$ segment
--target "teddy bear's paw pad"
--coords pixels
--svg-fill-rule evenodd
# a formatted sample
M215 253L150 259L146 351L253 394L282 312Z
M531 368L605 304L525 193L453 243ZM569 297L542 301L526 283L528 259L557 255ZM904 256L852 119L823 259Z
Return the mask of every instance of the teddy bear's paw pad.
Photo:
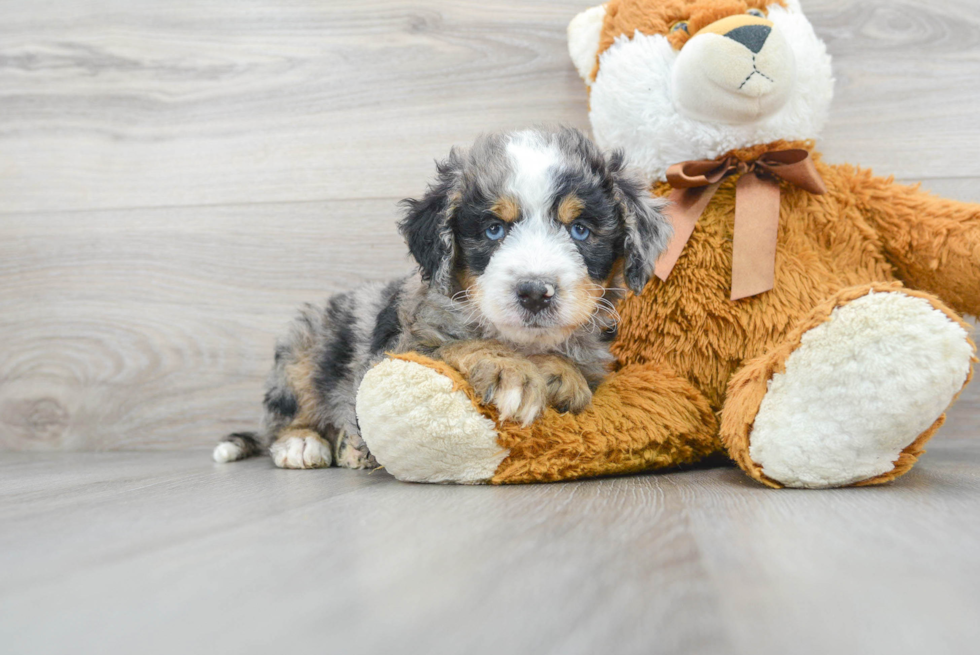
M509 451L499 446L494 422L481 414L464 392L453 389L453 381L439 372L417 363L396 359L386 359L370 370L365 376L358 391L356 407L361 436L381 466L399 480L425 482L483 483L489 480Z
M786 486L816 488L848 485L891 471L901 452L937 420L966 382L974 353L966 330L926 300L899 292L872 293L835 309L829 320L805 333L798 348L785 361L785 372L772 376L751 432L749 454L766 476Z
M296 430L280 436L270 448L270 453L275 465L281 468L298 469L323 468L331 465L332 457L330 447L326 442L315 433L309 430Z

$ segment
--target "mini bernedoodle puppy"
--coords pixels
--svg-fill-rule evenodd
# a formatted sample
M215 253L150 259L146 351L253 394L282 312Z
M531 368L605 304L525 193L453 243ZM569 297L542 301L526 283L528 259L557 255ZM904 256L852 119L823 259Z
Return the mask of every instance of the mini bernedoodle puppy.
M621 153L607 158L580 131L564 128L552 130L529 130L481 137L468 151L454 149L438 167L438 177L421 200L405 200L407 214L399 226L420 272L387 284L375 283L330 298L325 307L305 306L275 350L275 363L266 386L264 432L231 434L213 451L216 462L239 460L268 448L277 467L316 468L332 464L361 469L378 465L360 437L354 399L365 372L390 352L415 351L446 362L465 376L479 395L498 409L500 419L532 423L549 404L561 411L579 412L584 409L613 359L608 347L616 328L615 302L629 289L639 293L651 276L655 261L670 239L670 226L660 211L664 203L649 194L643 182L625 168Z

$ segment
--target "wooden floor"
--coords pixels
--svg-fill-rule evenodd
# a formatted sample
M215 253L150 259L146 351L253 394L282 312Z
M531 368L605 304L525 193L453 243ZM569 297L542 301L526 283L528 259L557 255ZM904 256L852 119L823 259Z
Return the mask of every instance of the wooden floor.
M8 453L0 456L0 647L2 653L209 653L583 654L896 654L963 655L976 652L980 629L980 444L976 440L947 440L934 446L919 467L889 487L818 492L767 490L728 468L548 485L495 488L403 484L382 472L277 470L264 458L223 466L210 463L207 452L60 454Z

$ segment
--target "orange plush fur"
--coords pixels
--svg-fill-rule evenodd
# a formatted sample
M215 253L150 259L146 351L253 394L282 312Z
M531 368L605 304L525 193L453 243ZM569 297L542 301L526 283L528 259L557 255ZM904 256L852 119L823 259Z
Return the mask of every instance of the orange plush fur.
M596 391L592 406L578 416L550 411L527 429L507 422L499 426L499 444L510 451L492 478L494 484L555 480L669 467L696 461L712 453L725 452L750 476L769 486L779 487L749 455L749 435L771 378L782 370L806 331L829 320L832 311L874 291L899 291L923 299L965 328L957 313L980 315L980 205L945 200L849 165L827 165L808 142L768 143L729 154L747 162L768 151L799 147L810 151L829 192L817 196L782 182L774 290L736 302L730 301L736 175L724 181L706 209L668 280L652 279L641 295L630 295L619 307L622 320L614 349L620 368ZM610 0L598 42L600 54L619 37L631 38L636 30L646 34L668 34L675 49L700 28L726 16L777 4L756 0ZM942 416L900 453L891 471L856 483L877 484L907 472L943 420ZM465 381L449 367L416 355L403 356L446 374L479 405ZM671 189L663 182L653 188L656 195L667 195ZM670 30L678 21L688 21L688 31ZM486 416L496 419L493 408L479 407Z
M631 37L636 30L649 35L657 34L668 35L674 48L680 48L691 36L704 27L724 17L743 13L750 9L765 10L768 5L783 3L764 0L665 0L656 2L608 2L603 29L599 43L599 53L603 52L620 36ZM682 21L687 22L687 30L670 31L674 25ZM598 61L592 73L593 79L598 69Z
M644 453L634 452L629 442L648 439L652 433L668 454L673 440L699 454L725 450L749 475L770 486L780 486L764 476L748 455L748 432L771 377L797 345L804 331L826 320L831 310L876 289L911 287L934 293L958 312L978 315L980 306L980 206L944 200L848 166L830 166L818 161L817 167L828 186L828 195L816 196L782 183L781 214L776 261L776 282L773 291L737 302L729 301L735 177L725 180L701 219L669 281L652 280L641 295L628 297L620 306L622 322L614 350L623 368L602 387L593 408L577 417L547 416L529 432L505 425L500 429L502 445L514 448L498 470L494 483L578 477L676 465L692 461L691 457L645 461ZM657 394L635 393L631 429L605 434L607 439L622 439L612 459L582 436L582 427L621 423L621 404L608 402L605 395L624 386L618 377L641 375L648 380L659 380ZM895 471L863 483L885 482L907 471L922 451L922 445L941 423L943 419L903 451ZM692 431L691 416L706 405L719 417ZM932 304L962 325L956 314L934 298ZM733 153L746 160L756 157L759 150ZM776 144L774 150L792 146L812 148L810 143ZM659 184L655 191L665 195L670 188Z
M706 210L667 283L654 278L640 296L630 296L620 307L622 322L614 350L623 368L601 389L593 409L578 417L548 416L527 434L503 425L499 441L512 449L493 481L511 482L629 471L639 467L668 466L691 461L690 455L725 450L750 476L775 487L748 455L748 434L770 377L779 369L806 329L825 321L831 310L882 285L910 287L932 293L957 312L980 315L980 206L945 200L853 167L826 165L815 155L817 167L830 192L816 196L785 183L781 184L781 218L778 237L775 288L770 292L737 302L729 301L736 176L725 181ZM642 33L668 35L675 49L710 22L754 8L766 10L767 0L667 0L631 2L614 0L608 3L599 45L600 54L619 37ZM619 377L639 377L641 371L647 380L658 380L659 395L636 394L631 400L643 407L626 429L603 433L606 439L621 439L612 457L594 445L593 426L623 424L622 403L609 402L610 391L622 389ZM861 483L885 482L907 471L922 451L922 445L942 422L943 417L903 451L893 471ZM675 458L644 459L649 449L634 450L635 431L647 432L669 454L671 442L690 448ZM767 151L798 147L813 150L813 142L764 144L731 154L747 162ZM690 420L706 404L717 417L694 430ZM959 318L935 298L932 303L958 322ZM669 194L669 186L660 183L654 190L657 195ZM669 30L679 21L687 21L688 30Z

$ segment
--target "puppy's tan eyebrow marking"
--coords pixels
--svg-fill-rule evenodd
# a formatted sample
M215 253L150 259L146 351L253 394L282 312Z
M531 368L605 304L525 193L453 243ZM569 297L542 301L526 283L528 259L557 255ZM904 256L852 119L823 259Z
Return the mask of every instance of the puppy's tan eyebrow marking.
M567 225L574 221L581 213L584 208L583 202L574 194L569 194L563 198L558 207L557 215L560 222Z
M518 219L520 215L520 209L516 201L512 198L505 196L501 196L490 208L493 213L501 220L508 223L512 223Z

